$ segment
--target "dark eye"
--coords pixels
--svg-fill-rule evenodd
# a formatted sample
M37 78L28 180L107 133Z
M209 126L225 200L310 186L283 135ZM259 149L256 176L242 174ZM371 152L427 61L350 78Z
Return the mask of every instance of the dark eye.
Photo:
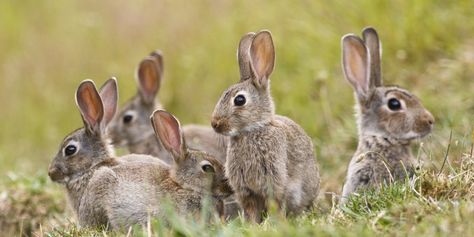
M127 115L123 116L123 123L126 124L130 123L132 121L133 117L132 115Z
M206 173L215 173L215 172L214 168L210 165L209 164L205 164L203 165L202 166L202 170Z
M234 104L237 106L242 106L246 103L246 99L243 95L239 95L235 97L234 100Z
M396 111L401 109L401 104L399 100L394 98L390 99L389 98L388 105L389 109L393 111Z
M73 145L68 145L65 149L65 155L68 156L75 154L77 150L77 147Z

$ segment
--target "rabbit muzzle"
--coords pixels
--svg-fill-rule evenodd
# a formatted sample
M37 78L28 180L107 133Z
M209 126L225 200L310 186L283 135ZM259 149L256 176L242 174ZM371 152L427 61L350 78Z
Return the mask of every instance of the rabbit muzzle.
M415 125L414 129L416 133L420 134L420 137L423 137L429 134L432 130L434 126L435 120L433 116L429 111L425 110L420 114L415 123Z
M212 118L211 125L215 131L217 133L224 134L224 135L230 131L229 126L227 122L222 118L221 117L215 118L216 117Z
M212 193L215 198L226 198L233 194L234 193L231 187L226 182L216 187L213 187Z
M65 179L65 175L59 167L52 165L51 165L48 170L48 175L54 183L55 182L59 182L59 183Z

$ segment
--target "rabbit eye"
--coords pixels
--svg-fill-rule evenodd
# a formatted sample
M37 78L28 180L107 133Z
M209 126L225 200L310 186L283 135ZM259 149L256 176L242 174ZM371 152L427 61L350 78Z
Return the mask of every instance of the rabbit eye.
M234 99L234 104L237 106L243 106L246 102L246 98L242 95L237 95Z
M125 115L123 117L123 122L124 124L128 124L133 120L133 116L129 114Z
M209 164L205 164L201 166L202 170L206 173L215 173L215 171L213 167Z
M401 109L401 103L398 99L392 98L393 99L389 99L388 104L389 109L393 111L397 111Z
M74 145L69 145L65 148L64 152L66 156L70 156L76 153L77 149L78 148Z

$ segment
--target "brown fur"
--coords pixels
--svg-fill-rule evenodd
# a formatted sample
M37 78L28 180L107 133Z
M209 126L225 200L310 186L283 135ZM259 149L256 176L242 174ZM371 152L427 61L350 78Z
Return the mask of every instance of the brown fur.
M164 148L159 139L154 134L149 118L155 109L162 109L163 107L160 103L159 98L154 99L159 90L163 76L163 57L159 50L153 52L141 62L137 71L151 71L155 70L160 71L151 74L137 73L137 94L128 100L112 121L108 127L108 132L113 144L120 146L126 146L129 152L135 154L147 154L159 158L169 164L173 164L173 156ZM193 149L205 151L219 160L221 164L225 164L228 138L217 133L210 126L194 125L187 125L182 127L187 146ZM236 217L238 209L233 201L232 197L226 200L225 210L227 218ZM132 120L126 124L124 121L124 116L132 116ZM143 62L154 62L155 66ZM147 67L152 69L146 69L141 67Z
M305 133L303 129L289 118L275 115L273 101L270 94L269 77L273 70L275 54L270 32L262 31L258 33L248 33L241 40L238 51L238 57L241 75L241 81L225 91L217 104L212 117L212 127L219 133L230 136L229 147L227 151L226 174L246 217L255 222L262 222L262 216L268 208L269 200L275 200L279 206L293 214L298 214L302 211L311 207L319 192L319 171L316 164L312 141ZM243 96L246 100L245 104L241 105L234 104L236 96Z
M357 100L356 109L359 132L359 143L356 151L349 165L346 182L343 189L343 202L352 193L358 191L361 187L377 186L383 183L389 183L402 180L412 176L414 171L414 161L410 148L411 141L425 136L431 132L434 123L434 119L430 112L424 108L419 99L406 90L395 86L383 86L381 74L381 51L377 33L374 28L366 28L363 32L364 40L352 34L342 37L343 61L343 67L346 79L353 86ZM401 103L400 109L391 109L388 103L391 99L395 99Z
M130 153L141 154L148 154L159 158L169 164L173 164L173 157L163 147L160 141L154 134L149 119L154 110L163 108L158 99L155 99L160 87L163 76L163 58L160 51L154 51L140 63L137 73L138 90L136 95L127 102L118 113L109 126L109 135L114 145L127 146ZM199 150L204 150L225 163L226 146L228 139L218 134L210 127L199 125L189 125L183 127L184 135L189 147ZM132 116L132 120L126 124L124 121L124 116Z
M50 165L49 175L53 181L64 184L67 190L68 197L81 226L95 227L100 226L107 226L117 229L139 223L144 224L152 217L163 217L162 204L165 198L169 198L180 213L195 213L200 210L203 197L210 195L217 204L221 203L221 198L225 197L230 194L231 190L226 181L222 165L214 159L206 154L187 150L183 151L183 159L171 166L153 157L144 155L131 155L115 158L104 133L107 123L113 115L116 107L117 89L115 80L109 80L104 88L109 92L100 94L106 95L114 92L114 103L103 103L92 81L87 80L81 83L76 96L84 123L84 127L73 132L65 138L56 156ZM199 162L204 160L213 165L216 174L203 176Z

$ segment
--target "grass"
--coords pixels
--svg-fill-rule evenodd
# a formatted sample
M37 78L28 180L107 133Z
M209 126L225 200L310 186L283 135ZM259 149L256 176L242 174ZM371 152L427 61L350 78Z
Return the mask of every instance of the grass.
M452 2L427 0L357 1L211 1L190 2L185 0L139 1L112 0L100 1L0 1L0 106L2 110L0 120L0 233L35 234L46 236L100 236L117 234L76 228L74 219L67 208L63 189L48 180L46 170L64 135L82 125L72 95L81 79L91 78L100 84L113 75L119 78L120 100L124 101L135 93L134 69L142 57L157 48L162 49L165 59L165 78L159 96L163 104L183 122L209 124L209 117L222 91L239 79L235 52L238 41L244 33L265 28L271 30L274 36L277 56L276 68L272 76L272 90L278 113L291 117L301 125L313 139L321 169L322 187L318 209L300 218L285 220L273 214L262 226L253 225L237 220L227 224L209 224L183 219L164 229L156 222L151 228L155 234L161 231L166 235L272 236L301 235L343 236L410 235L440 236L453 234L474 235L474 230L469 220L473 218L472 156L474 109L474 27L473 2L469 0ZM378 29L383 45L384 83L400 85L415 93L436 117L436 125L432 135L412 147L423 166L415 183L400 183L356 198L345 207L338 207L332 202L341 191L348 162L355 149L357 138L353 112L353 97L350 86L343 79L340 63L340 36L350 32L357 33L368 24ZM147 231L138 227L134 234L147 236Z

